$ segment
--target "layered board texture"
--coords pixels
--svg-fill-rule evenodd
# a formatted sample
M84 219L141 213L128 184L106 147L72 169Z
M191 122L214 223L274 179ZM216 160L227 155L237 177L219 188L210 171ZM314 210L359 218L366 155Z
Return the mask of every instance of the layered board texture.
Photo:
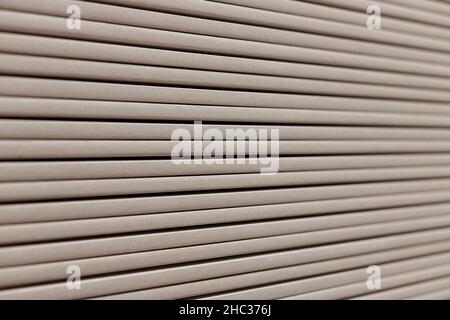
M0 299L370 299L450 299L450 2L440 0L213 0L38 0L0 0Z

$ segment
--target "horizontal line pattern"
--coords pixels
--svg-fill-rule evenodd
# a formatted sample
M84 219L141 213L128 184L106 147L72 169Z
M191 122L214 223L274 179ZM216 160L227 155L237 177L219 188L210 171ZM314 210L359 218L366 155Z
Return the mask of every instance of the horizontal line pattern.
M45 0L1 0L0 5L0 299L424 299L450 299L450 3L445 1L407 0L276 0L97 0L93 1ZM226 136L227 130L279 130L279 171L273 175L262 175L260 161L271 160L250 149L254 140L245 136L226 142L222 151L243 147L246 159L232 158L229 163L175 164L171 159L174 147L173 132L180 129L190 133L201 148L209 144L195 136L196 121L202 121L203 128ZM366 24L371 3L381 8L381 30L370 30ZM381 269L381 289L369 289L367 267L376 265ZM75 5L81 9L81 29L68 29L68 7ZM70 290L67 283L72 265L81 269L81 289Z

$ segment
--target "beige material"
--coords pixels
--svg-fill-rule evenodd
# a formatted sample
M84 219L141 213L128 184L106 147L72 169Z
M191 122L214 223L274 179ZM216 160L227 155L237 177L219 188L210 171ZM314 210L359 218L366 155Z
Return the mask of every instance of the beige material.
M221 6L221 11L213 13L213 9L220 8L217 6L214 7L210 4L204 4L203 6L199 6L199 0L190 0L184 1L180 0L176 0L169 2L162 0L95 0L98 2L120 4L132 7L141 7L149 9L154 9L188 15L199 16L204 16L209 14L210 16L219 20L223 18L225 6ZM411 8L407 8L390 5L387 5L383 8L387 9L388 16L400 17L403 20L414 20L421 21L420 19L432 24L436 22L432 19L442 18L442 15L435 15L415 10ZM350 0L352 1L326 0L309 0L305 2L325 4L330 8L335 7L349 8L359 12L365 12L371 1ZM239 9L233 9L236 14L240 13ZM243 11L247 13L250 11ZM230 7L228 10L232 10Z
M394 300L407 299L417 295L425 294L430 292L439 291L443 289L447 289L450 282L450 277L446 277L438 279L402 287L395 289L388 290L384 292L376 293L358 297L354 300ZM389 286L389 278L387 278L388 284Z
M77 180L37 182L0 183L0 203L30 201L52 200L78 198L84 198L142 194L147 195L161 193L200 191L273 187L285 187L348 183L375 182L431 178L450 178L450 167L432 166L434 167L417 167L386 169L360 169L279 173L275 175L247 174L234 174L214 176L145 178L125 179Z
M199 272L199 268L191 268L190 272L179 272L177 277L173 271L170 275L163 276L156 271L148 271L140 272L124 275L115 275L91 279L84 281L84 288L80 290L67 290L66 283L60 283L44 285L40 285L28 288L5 290L0 293L0 299L15 299L19 298L24 299L62 299L87 298L129 291L158 286L176 281L188 282L198 278L207 276L207 269L204 265L204 272ZM429 268L420 272L421 275L429 271L429 276L423 276L423 278L428 279L434 275L445 275L450 273L449 253L424 258L420 258L408 260L401 262L389 264L385 266L385 274L394 274L420 268ZM346 272L338 278L338 281L346 281L366 275L365 269L351 272ZM218 272L214 268L210 268L210 277ZM440 267L433 267L440 264L444 265ZM221 274L229 272L224 270Z
M92 0L0 0L0 299L450 299L450 1L427 0L342 0ZM223 136L238 135L221 146L229 160L223 164L199 160L178 165L173 158L202 150L208 159L211 141L199 138L210 129ZM381 291L368 289L368 266L381 266ZM370 4L381 7L381 29L370 29ZM80 270L81 290L70 290L70 280L76 286ZM265 139L265 131L271 139L255 146L256 139Z
M63 121L33 120L7 120L0 120L0 135L1 139L78 140L171 140L173 132L178 129L188 130L194 139L195 124L179 124L127 122L116 123L92 121ZM428 139L445 140L450 138L450 130L428 128L424 129L371 127L366 128L342 126L338 128L331 126L294 126L232 125L214 125L202 124L202 130L217 129L226 137L226 130L244 130L244 134L249 130L268 130L266 131L278 130L280 140L388 140L396 139L401 140L415 140ZM240 135L235 138L240 141L245 140L245 136Z
M370 97L391 99L416 100L444 102L450 102L450 93L443 90L435 90L400 88L390 86L372 85L297 79L264 76L223 73L208 71L196 71L188 69L177 69L106 63L51 58L29 57L14 55L0 54L0 73L20 76L29 75L40 77L60 78L70 73L73 79L104 81L118 81L128 83L152 84L157 83L164 85L213 88L226 88L243 90L256 90L270 92L293 93L305 93L342 96Z
M366 267L334 274L315 277L307 279L281 283L270 286L231 293L206 297L205 299L221 300L223 299L238 300L243 297L259 300L262 299L278 299L282 298L297 299L323 299L337 297L347 298L349 294L369 291L366 284L367 278ZM445 276L450 273L450 265L448 261L449 252L444 254L422 258L408 260L380 265L382 272L391 282L400 285L414 282L414 277L420 280L428 280L434 277Z
M384 289L391 289L399 286L403 286L422 281L422 286L428 280L450 275L450 264L442 264L444 265L431 268L427 268L422 270L407 272L403 272L397 275L389 275L389 273L384 272L386 275L383 280ZM369 293L370 292L364 280L360 282L330 289L289 297L288 300L325 300L351 298L354 295ZM378 295L374 294L372 298L368 297L369 300L378 299L375 297L383 297L395 299L407 298L408 293L403 292L403 295L396 290L392 290L393 292ZM418 288L410 288L408 291L413 294ZM439 285L437 289L442 289ZM446 283L448 284L448 279Z
M87 141L73 140L0 140L0 160L49 159L92 158L104 158L115 157L119 158L146 157L170 157L174 147L178 145L190 151L193 143L189 141L140 141L136 140L124 141L116 141L110 140L106 141L92 140ZM318 140L314 141L278 141L279 155L328 155L361 154L427 153L450 152L450 142L437 140L399 141L395 140L387 141L372 140L368 141L354 140L331 141L327 140ZM249 142L244 141L238 142L226 140L223 144L222 154L226 154L226 150L235 150L239 147L245 147L245 154L255 156L258 151L249 147ZM203 149L211 143L202 141ZM270 149L270 141L268 143Z
M135 198L99 199L92 199L88 200L13 204L5 204L0 207L0 223L38 222L135 215L181 211L223 208L233 208L243 206L281 204L285 203L285 209L290 208L291 203L302 202L296 205L317 213L326 213L384 208L391 206L396 206L443 202L448 201L448 192L444 191L449 182L448 180L422 180L417 181L392 182L346 185L311 187L284 189L277 189L276 195L270 190L212 193L204 193L181 195L171 195ZM298 208L293 207L297 215Z
M27 283L51 281L67 278L66 270L68 265L79 265L85 275L105 274L120 271L124 271L146 267L159 267L172 264L198 261L218 258L222 258L220 265L228 270L251 274L256 271L273 269L321 261L325 261L325 267L337 268L348 267L347 262L365 260L364 254L375 253L376 258L382 256L388 260L393 258L389 250L394 250L395 258L399 258L403 255L412 257L427 253L439 252L449 246L449 228L440 230L426 231L367 240L360 240L349 243L334 244L308 248L265 253L280 245L280 241L275 240L272 245L266 242L262 245L263 239L245 240L189 247L126 254L67 261L0 268L0 287L5 287ZM351 256L355 254L355 259L343 259L342 263L331 264L326 259L336 259ZM235 257L242 254L253 254L245 257ZM207 265L218 265L214 262L206 262ZM220 292L221 287L215 289ZM315 272L320 270L313 268ZM357 255L362 255L361 259Z
M361 26L365 26L367 22L367 14L363 11L353 11L337 8L307 3L303 1L281 0L275 2L268 0L257 1L247 0L214 0L212 1L262 9L269 11L273 11L304 16L326 20L330 20L352 24ZM421 23L420 24L409 21L384 17L382 24L384 30L393 30L413 34L417 34L432 37L440 37L448 39L448 31L444 28ZM416 6L418 1L414 0L410 1L406 0L392 0L389 2L404 2L403 5L411 5ZM445 6L441 6L430 3L434 8L444 10L450 13L449 8ZM422 8L428 9L430 1L426 1L422 3ZM377 0L378 3L383 1Z
M447 16L441 13L432 13L409 6L400 6L388 3L382 4L380 6L383 13L388 16L395 17L403 19L423 22L429 24L449 27L450 23ZM307 0L307 2L318 3L329 6L341 7L364 12L372 2L365 0L350 0L346 1L334 0Z
M449 300L450 298L450 290L448 289L443 289L445 290L441 290L412 297L407 298L407 300Z
M101 160L95 161L86 160L82 161L5 161L0 164L0 182L76 180L95 179L181 176L219 174L254 173L260 172L260 165L245 164L196 166L188 165L175 165L169 160L123 160L119 161L109 160ZM396 168L416 166L445 166L450 165L450 154L431 154L427 155L415 154L405 154L407 155L341 156L295 157L279 158L280 172L357 169L368 168Z
M321 64L378 70L382 70L449 77L450 73L449 67L431 63L404 61L404 53L396 59L388 57L377 57L365 56L349 53L337 53L333 51L249 41L184 33L153 29L124 26L88 21L84 21L83 28L74 33L66 27L67 20L63 18L0 10L0 27L2 31L27 33L51 36L66 37L75 39L99 41L120 44L137 45L145 47L152 47L210 53L218 53L227 55L296 62ZM448 64L448 54L443 64ZM443 42L448 46L448 42ZM432 61L437 61L434 57Z
M298 16L244 7L238 7L209 2L207 3L197 0L191 0L184 6L202 8L208 12L208 17L212 17L210 11L215 10L214 18L225 20L237 21L241 23L260 25L274 27L281 29L291 30L330 35L337 37L360 39L368 41L387 43L412 47L418 47L444 51L448 50L448 43L443 42L437 40L396 32L380 30L376 34L367 29L365 25L350 25L327 20L316 19L303 16ZM124 4L137 4L141 7L144 6L151 9L158 5L161 0L152 1L144 0L102 0L99 2L112 2ZM177 1L176 5L180 6L181 1ZM196 14L202 16L204 11ZM446 26L450 26L450 23L447 22ZM422 43L418 40L421 39Z
M0 94L10 94L27 97L59 98L74 99L148 102L177 103L178 99L182 99L186 103L211 105L217 103L217 99L224 99L223 105L232 104L232 96L242 104L246 105L276 108L278 103L295 105L294 109L319 109L311 105L317 104L326 109L329 104L343 103L342 104L366 102L371 105L370 100L358 100L353 98L329 97L314 97L307 95L268 93L260 93L248 91L232 91L166 87L104 83L46 79L13 77L0 77ZM373 106L386 106L385 102L402 104L393 100L380 101L373 101ZM422 108L426 108L429 104L424 102L419 104ZM442 102L430 106L443 106ZM404 105L409 106L409 101Z
M384 0L380 2L382 2L391 3L397 5L407 5L422 9L428 10L434 12L441 13L450 14L450 7L448 3L435 1L421 0Z
M83 16L85 20L102 22L112 24L166 30L234 39L238 39L302 47L307 47L338 51L362 53L368 55L375 55L399 58L403 60L405 56L412 60L448 63L448 57L441 53L389 45L372 44L368 40L378 42L396 44L406 41L413 46L423 47L428 49L449 48L444 39L418 37L407 33L387 32L383 31L377 34L368 32L365 26L365 22L358 25L349 25L328 21L331 19L322 20L258 10L243 7L239 8L215 3L195 0L194 4L197 14L201 12L202 6L210 16L212 10L214 13L221 12L225 20L232 20L240 24L213 20L201 19L152 11L146 11L86 2L62 0L42 0L39 8L35 8L32 3L9 0L5 0L0 5L0 9L18 10L26 12L33 12L51 16L67 16L66 9L70 5L78 5L83 12ZM401 30L418 30L420 34L427 30L427 26L410 24ZM427 35L448 34L439 29L428 30ZM343 37L330 37L337 32ZM192 4L184 2L184 6L192 8ZM283 26L291 31L275 29ZM141 1L139 5L144 6L149 3ZM273 28L264 28L260 26L268 26ZM169 7L174 6L171 0ZM254 27L248 24L257 24ZM358 39L363 41L351 40Z
M5 117L58 118L85 118L122 120L178 120L197 121L201 119L205 121L244 122L295 124L376 126L391 126L444 127L450 127L449 108L442 104L419 103L349 98L337 98L303 96L263 94L255 95L248 92L236 92L232 95L223 91L214 91L214 103L219 105L209 105L208 90L171 89L162 87L157 90L148 89L153 94L148 99L163 102L163 104L147 103L135 103L120 101L105 101L32 98L0 97L0 114ZM184 99L199 105L173 104Z
M386 251L379 253L365 254L358 256L331 260L288 267L219 278L215 279L192 282L184 284L163 287L108 296L98 298L96 299L115 300L122 300L120 299L132 300L185 299L214 293L219 288L225 291L238 289L244 287L248 287L267 284L274 282L317 275L355 267L370 265L373 261L384 262L411 257L415 254L426 248L432 253L434 249L443 248L449 245L444 243L438 243L414 248L408 248Z
M393 85L442 89L449 89L450 82L445 79L421 75L420 76L370 70L354 69L339 67L315 65L277 61L260 60L238 57L224 56L148 48L75 40L25 35L6 33L0 33L0 52L58 57L87 60L171 67L244 73L301 78L321 79L330 80Z
M94 239L44 243L40 244L21 245L4 248L0 248L0 266L4 266L59 261L64 260L95 257L144 251L157 250L188 246L257 238L262 245L269 240L276 250L326 244L384 236L450 226L450 217L442 216L435 217L413 219L402 221L379 223L326 230L274 236L270 237L274 231L270 230L253 230L249 232L249 228L241 227L223 227L154 233L132 236L124 236Z
M261 222L257 222L258 220L287 217L287 213L277 214L275 209L269 213L261 207L258 212L242 212L229 210L229 215L220 216L215 211L198 212L194 215L186 213L177 213L161 215L150 215L115 218L76 220L75 221L12 225L0 226L0 245L54 240L61 239L71 239L81 237L111 235L183 227L189 227L256 220L253 224L240 224L237 229L249 230L249 236L261 237L253 232L263 232L265 236L276 234L289 234L334 228L410 219L447 214L450 208L450 203L370 211L356 212L346 214L330 215L323 217L302 218ZM296 217L307 216L308 212L303 211Z

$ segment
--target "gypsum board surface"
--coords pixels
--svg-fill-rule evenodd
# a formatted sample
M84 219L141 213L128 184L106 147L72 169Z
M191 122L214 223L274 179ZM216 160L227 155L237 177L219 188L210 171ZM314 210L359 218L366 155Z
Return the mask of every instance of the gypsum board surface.
M206 54L135 47L85 41L5 33L0 33L0 52L86 60L170 67L255 74L301 78L321 79L362 83L387 84L400 86L442 89L448 89L450 85L448 80L435 77L400 74L379 71L295 63L244 58Z
M114 83L133 83L143 85L167 85L183 87L211 88L245 90L256 90L268 92L316 94L339 96L347 96L407 100L446 102L450 102L450 93L444 90L434 90L353 83L278 77L186 69L157 67L66 59L16 55L0 54L0 73L5 75L22 76L45 77L63 79L70 75L70 79L96 81L110 81Z
M368 55L395 57L434 63L439 62L448 64L449 60L441 51L449 51L448 34L445 29L434 28L430 30L426 25L408 24L407 33L384 29L375 33L366 28L366 15L362 25L350 25L343 23L306 17L233 6L216 3L209 3L218 10L233 11L246 11L246 19L250 15L255 19L266 22L270 19L280 22L285 25L288 19L288 26L296 27L294 31L283 30L272 24L267 25L272 28L239 23L232 23L208 19L202 19L145 10L140 10L94 3L62 0L43 0L39 9L25 2L6 0L0 4L1 9L16 11L29 12L48 16L67 17L67 8L71 5L78 5L83 13L83 21L107 23L117 25L162 30L266 43L323 49L335 51L352 52ZM428 31L426 36L411 34L412 30ZM435 37L441 34L445 39ZM197 3L197 8L204 3Z
M346 257L381 253L383 257L390 257L386 250L401 249L407 256L419 256L423 253L440 252L442 248L447 248L450 237L449 229L443 229L357 241L300 249L288 249L293 248L292 243L284 241L284 237L272 238L272 242L267 242L264 238L260 239L245 240L189 247L99 257L77 260L73 260L17 266L13 260L5 267L0 269L0 288L18 286L31 283L48 282L64 279L68 276L66 272L68 266L77 265L82 269L85 276L103 274L191 262L215 259L215 261L202 261L210 266L220 265L228 272L217 275L222 276L233 274L246 273L320 261L324 261ZM325 264L329 267L343 267L336 264ZM394 258L401 259L400 254ZM281 249L285 251L272 251ZM266 251L270 253L260 253Z
M167 281L167 277L163 277L154 271L146 271L127 274L107 276L83 280L83 290L67 290L66 282L40 285L22 288L6 290L0 292L0 299L37 299L74 299L89 298L112 294L139 290L155 286L162 282L170 282L175 283L187 282L207 277L206 272L201 273L198 269L192 268L184 272L178 271L177 276L173 276L169 281ZM429 257L413 259L401 262L384 265L384 274L388 274L405 272L419 268L424 268L446 263L450 260L449 254L442 254ZM363 275L365 280L367 276L365 268L355 271L351 273L347 272L340 276L337 281L350 281ZM447 264L446 272L450 274L450 269ZM208 277L217 277L217 275L211 275ZM222 272L216 272L209 272L215 274Z
M448 244L449 234L449 228L366 240L301 249L260 254L264 251L270 251L283 243L283 239L279 237L269 244L262 239L247 240L180 248L100 257L78 260L73 260L24 266L14 266L14 262L31 262L23 260L23 255L18 258L22 260L11 261L6 265L15 267L0 269L1 274L6 276L0 277L2 285L8 285L8 280L19 281L18 279L32 279L42 282L67 278L67 266L76 264L83 269L83 274L88 275L154 267L221 258L226 259L219 262L223 270L234 270L234 273L242 273L307 263L345 257L406 247L414 248L416 254L419 245L427 244L425 248L433 248L437 245L440 249ZM243 254L259 254L254 256L236 257ZM216 262L205 262L209 265L216 266ZM7 277L11 272L15 273L13 277ZM41 275L38 279L34 277L37 273Z
M173 0L169 2L162 0L94 0L94 2L106 3L161 11L193 16L207 17L227 21L233 20L241 22L251 15L249 9L244 11L240 8L233 6L228 6L216 4L206 3L200 4L200 0ZM439 21L444 23L444 27L450 23L444 19L448 18L444 15L426 13L408 8L403 13L403 7L387 5L382 7L384 8L387 16L397 17L403 20L413 20L425 22L427 24L434 24ZM356 0L343 2L338 0L308 0L308 2L323 4L333 7L340 7L353 10L359 12L366 12L367 8L372 4L368 1L360 1ZM255 13L254 16L262 10L252 10ZM260 22L254 21L257 24L265 24ZM246 23L251 23L248 19ZM251 17L256 19L259 17Z
M442 128L450 128L450 119L446 114L406 113L367 112L316 110L270 109L266 108L202 106L192 105L148 104L120 102L71 100L29 99L2 97L0 101L0 114L4 117L22 119L3 119L5 126L9 123L18 123L29 117L33 120L45 121L37 118L56 118L60 121L76 118L80 121L104 119L108 120L108 126L125 126L122 121L140 120L161 121L194 121L208 121L224 123L243 129L249 121L253 124L252 128L261 127L265 123L285 125L307 125L309 130L321 130L316 127L327 125L338 126L335 130L344 129L350 126L356 126L360 132L393 129L396 133L400 129L416 130L421 128L444 132ZM31 109L36 106L42 106L42 109ZM360 128L365 125L371 129ZM121 120L112 124L112 120Z
M432 25L436 25L445 27L449 27L450 23L448 20L448 16L444 14L432 13L417 9L410 6L401 6L384 3L377 3L381 10L384 16L400 18L407 21L409 20L421 22ZM374 3L364 0L350 0L346 1L334 0L306 0L309 2L354 10L360 12L366 12L367 8Z
M448 116L450 109L444 105L419 104L399 102L386 102L382 100L368 100L333 98L329 100L323 96L319 96L324 105L312 100L304 109L274 109L269 106L260 108L250 107L240 107L230 102L231 106L137 103L114 101L75 100L32 98L8 97L2 96L0 100L0 113L1 117L16 118L76 119L86 120L101 119L109 120L194 121L201 119L205 121L243 123L268 123L320 125L342 125L398 127L450 127L450 120ZM325 110L315 110L321 108Z
M0 266L29 264L105 256L145 251L158 250L197 245L252 239L248 234L240 234L229 228L221 232L215 227L198 232L201 230L192 230L173 232L164 232L139 235L56 242L21 245L0 248ZM401 221L389 222L316 231L267 237L253 238L254 239L266 239L262 241L284 240L284 246L278 249L297 248L358 240L384 236L408 233L445 227L450 225L450 218L442 216L423 218ZM191 238L181 238L187 235ZM263 247L261 251L267 249Z
M52 159L113 158L134 158L171 157L174 163L182 163L182 160L192 162L191 158L199 153L194 154L194 150L200 149L200 155L211 163L215 163L211 157L213 153L218 155L218 163L224 163L227 157L230 163L238 163L237 155L254 157L258 156L276 158L280 155L311 154L327 154L326 145L331 144L335 145L331 151L338 153L367 153L368 146L360 141L356 142L344 141L334 142L318 140L315 153L312 149L312 141L280 141L276 140L258 141L219 141L215 142L195 141L167 141L153 140L149 141L135 140L104 141L96 140L0 140L0 160ZM384 146L382 141L367 141L374 146L372 150L376 153L389 153L389 149L393 147L404 150L404 152L434 152L445 151L446 142L423 141L418 144L412 141L404 142L396 141ZM265 154L258 154L260 145L267 148ZM204 153L205 148L209 149L211 154ZM245 163L246 159L242 158L238 161ZM208 148L213 145L213 149ZM231 152L232 156L227 156ZM377 147L381 150L376 151Z
M216 2L237 5L270 11L290 14L325 20L331 20L337 22L350 24L360 26L366 26L368 17L366 12L356 12L333 7L327 7L307 2L286 0L278 1L276 5L271 1L257 1L259 2L244 0L213 0ZM445 39L449 38L448 32L445 28L422 23L419 23L386 17L383 17L382 24L383 30L388 31L401 32L428 37L433 37Z
M399 206L448 201L448 193L441 190L450 182L444 179L411 181L374 183L281 189L274 193L272 189L267 190L232 192L191 194L163 196L81 200L75 201L46 202L22 204L12 204L0 206L0 224L70 220L133 215L207 209L229 208L246 206L279 204L310 201L301 205L317 213L327 213L356 210L364 210L386 208L390 206ZM377 195L382 197L372 197Z
M449 300L450 298L450 289L444 289L442 290L441 290L424 294L411 297L409 297L405 300Z
M351 212L360 210L386 208L375 202L385 200L392 205L391 196L386 199L375 198L371 199L363 198L358 201L366 201L362 207L345 200L337 201L324 200L324 204L336 204L337 208L330 209L322 204L308 202L297 204L274 205L263 208L252 207L222 210L173 213L164 215L115 218L99 220L83 220L63 222L41 223L36 226L42 227L38 234L31 230L26 239L16 233L19 231L33 229L37 224L27 224L5 225L0 227L4 233L4 237L10 234L10 238L1 240L5 242L50 239L72 238L93 235L92 229L100 223L104 224L97 236L108 234L114 230L118 233L140 232L163 228L167 225L177 227L202 226L208 223L220 223L243 222L254 220L293 218L305 216L313 216L326 214ZM396 215L390 218L394 220L404 215L404 210L409 210L408 214L412 217L424 215L423 210L430 210L429 214L442 214L443 207L446 211L446 204L439 204L447 199L435 199L429 196L424 201L422 195L413 194L419 198L411 200L408 196L400 196L401 200L392 204L398 206L405 206L413 204L422 205L417 208L401 208L377 210L381 220L385 211ZM318 217L304 220L305 225L300 227L287 225L282 220L279 232L283 230L304 230L304 228L311 227L307 224L311 219L313 228L316 222L320 226L324 218ZM357 221L352 223L354 214L338 216L336 224L357 223ZM65 234L60 231L55 231L51 235L49 232L57 227L64 229L73 228ZM370 220L372 212L361 212L361 219L365 217ZM121 227L116 222L126 222L129 227ZM274 210L286 210L281 214L275 215ZM155 225L151 227L145 227L154 220ZM191 216L194 221L185 221ZM174 218L178 217L179 221L173 222ZM76 228L81 226L86 228L82 230ZM258 228L249 232L259 232ZM263 232L268 232L263 225ZM198 226L192 223L199 221ZM139 222L143 225L136 227ZM249 213L249 217L242 214ZM422 204L431 204L426 207ZM259 225L251 225L255 228ZM269 223L278 224L274 221ZM304 208L303 212L299 211ZM219 215L227 215L224 217Z
M261 125L211 124L199 122L190 123L164 123L130 122L71 121L51 120L8 119L0 119L0 139L15 139L86 140L172 140L175 130L184 132L188 131L192 140L202 140L207 130L213 129L218 139L227 137L227 129L236 140L257 140L259 132L279 130L279 140L370 140L375 139L384 140L406 140L429 139L444 140L450 138L450 130L431 128L400 128L374 127L367 128L354 126L311 126ZM201 130L196 134L197 129Z
M74 32L66 28L67 19L47 16L0 10L0 27L2 31L71 38L75 39L106 42L110 43L198 52L264 59L329 65L376 70L392 71L413 74L431 75L445 77L449 77L450 71L446 66L422 62L404 61L404 53L401 58L377 57L342 52L340 53L318 49L304 48L234 39L230 39L168 31L116 25L89 21L83 21L83 28Z
M181 287L189 291L184 291L185 296L187 292L192 292L189 290L206 290L202 287L203 283L209 284L213 285L217 283L221 285L216 288L217 291L224 291L227 289L222 287L226 285L228 280L230 280L229 284L236 286L236 283L234 281L234 276L224 280L225 279L213 279L210 281L207 280L199 283L188 283L184 285L177 285L167 288L155 289L155 294L163 292L169 291L169 294L174 291L171 290L176 290ZM349 268L348 262L353 261L360 261L360 257L362 259L365 257L355 256L348 259L343 259L339 261L336 261L336 266L334 263L335 261L326 260L322 263L311 264L309 265L304 265L300 267L300 270L304 270L306 267L306 270L312 270L314 274L320 273L319 270L321 270L325 272L324 267L330 271L336 271L335 267L337 267L337 271L340 268L345 270L345 269ZM384 258L381 259L388 259L390 253L385 251L375 255L381 258L380 255ZM249 275L251 281L256 279L250 273L239 278L243 280L247 279L248 281ZM152 294L153 290L150 290L142 292L136 292L138 298L142 294ZM314 261L320 261L326 259L323 255L320 260L313 260L309 259L305 261L303 260L297 263L302 263ZM319 247L318 248L314 248L311 250L322 250L326 247ZM356 244L356 246L363 243L361 242L357 243L353 242L350 244ZM350 252L346 252L346 256L350 256L351 254ZM343 257L338 255L334 255L332 256L341 258ZM336 245L328 247L331 249L336 247ZM122 298L128 294L124 294L123 296L121 295L118 297ZM443 246L448 246L448 241L446 244L442 243ZM272 262L276 260L267 260L263 263L270 261ZM410 248L414 250L418 247L410 247ZM430 246L436 246L434 245L441 246L438 244L433 244ZM131 297L137 297L131 293ZM314 266L318 266L316 267L320 269L314 269ZM272 265L272 268L276 268L276 266ZM239 282L238 289L240 286L241 282ZM430 253L434 250L432 250L426 253ZM241 273L245 270L241 269ZM400 259L400 256L395 258ZM180 298L184 296L181 294ZM286 254L290 254L287 251ZM262 270L259 267L258 270ZM330 259L329 255L327 258ZM351 251L353 251L354 246ZM244 263L240 265L245 265ZM344 263L345 267L342 265ZM381 261L377 261L378 263ZM308 269L311 267L312 269ZM366 263L370 264L369 262ZM294 254L294 252L291 253ZM270 269L266 268L264 269ZM298 276L301 277L301 275ZM373 240L368 240L371 241Z
M272 285L253 288L227 293L203 297L202 300L238 300L242 299L261 300L268 300L284 298L295 299L305 298L309 295L314 295L321 290L332 292L339 286L354 285L355 289L367 291L369 290L366 283L368 278L367 269L367 265L362 268L341 272L293 281L284 282ZM417 270L424 270L417 275L424 277L421 279L429 279L426 272L434 272L434 275L446 275L450 274L449 253L445 253L405 260L391 263L381 264L378 266L381 268L383 277L395 276L403 273L410 276L409 272L416 275ZM344 294L341 298L345 298Z
M174 214L135 216L119 218L94 219L57 222L21 224L0 226L0 245L18 244L66 239L72 239L92 236L117 235L134 232L140 232L185 227L211 226L223 223L230 223L243 222L255 220L255 222L237 225L237 229L245 229L250 227L249 235L258 237L254 234L262 231L268 236L266 228L277 234L286 234L360 225L401 220L447 214L450 207L449 203L427 205L390 209L345 213L315 217L306 217L298 219L282 219L290 216L284 210L282 215L276 214L275 205L271 211L261 208L259 212L252 211L250 216L239 210L229 210L230 214L224 217L213 211L191 216L182 213ZM307 216L309 212L300 212L289 217L298 217ZM259 222L266 219L278 219L269 221Z
M382 290L391 289L396 287L409 285L418 282L422 282L449 275L450 273L450 264L446 263L439 263L437 266L404 272L397 274L386 273L381 265L382 274L384 274L381 279L382 283ZM365 280L358 282L314 292L297 295L288 298L288 300L329 300L346 299L354 297L355 295L366 294L370 293L372 290L368 288L366 281L367 276Z
M426 167L388 168L337 170L313 171L280 173L275 171L271 174L263 174L259 173L174 177L137 178L123 179L77 180L62 181L10 182L0 183L0 203L8 203L32 201L43 201L69 199L134 195L144 195L170 193L244 189L290 187L335 184L343 184L421 179L444 178L450 178L450 166L428 166ZM275 159L268 159L271 163Z
M433 1L408 0L404 1L405 0L385 0L380 2L384 2L402 6L410 6L425 10L443 14L450 14L450 8L449 3Z
M420 102L397 100L350 98L346 97L318 96L293 94L216 90L185 88L122 84L105 83L20 77L6 76L0 76L0 95L22 97L5 97L6 100L15 103L26 103L30 99L18 100L25 98L48 98L85 100L100 100L114 102L112 101L131 102L149 102L216 105L221 104L227 106L256 106L264 108L281 108L285 107L295 109L321 109L354 110L368 109L386 111L392 106L391 112L403 107L415 109L410 112L416 113L415 108L426 108L443 107L447 109L448 105L441 102ZM359 104L351 108L348 104ZM444 119L444 123L448 124L448 119ZM43 99L46 104L48 99ZM126 111L122 110L121 115ZM390 121L384 118L385 122Z
M131 292L108 296L99 297L93 299L118 300L140 300L183 299L210 294L257 286L306 277L310 277L328 273L341 271L373 264L395 261L402 259L411 258L426 254L432 254L445 251L450 245L448 242L424 245L413 248L406 248L366 254L305 264L254 272L246 273L224 277L198 281Z
M275 160L281 155L315 155L386 154L423 153L444 153L450 151L450 142L438 140L400 141L402 140L381 141L371 140L367 141L355 140L348 140L334 141L330 140L292 141L279 141L275 140L250 142L244 141L223 141L215 142L193 141L160 141L156 140L148 141L137 140L119 141L110 140L106 141L95 140L0 140L0 160L76 159L89 158L136 158L169 157L173 156L172 160L181 163L182 157L191 157L183 160L192 162L191 158L194 154L194 146L202 152L202 161L209 157L209 163L223 163L226 159L225 155L230 151L234 155L260 156L266 158L270 155L271 159ZM269 153L258 154L258 146L268 147ZM216 155L221 154L215 160L208 155L215 150ZM238 160L230 157L229 162ZM247 159L239 159L243 161Z
M449 289L450 285L450 277L446 277L422 282L415 284L409 285L397 288L385 290L375 293L365 295L354 298L351 300L398 300L402 299L403 300L414 296L428 293L438 291L442 289Z
M438 278L449 275L450 265L446 264L417 271L403 272L401 274L389 275L383 277L382 280L383 287L382 288L383 292L396 291L399 289L388 290L390 289L403 286L409 286L413 283L417 282L421 282L422 285L427 283L434 278ZM356 294L370 293L371 290L367 288L367 284L363 281L359 281L359 282L338 287L320 290L316 292L302 294L284 298L284 300L327 300L350 299ZM399 298L395 298L395 293L391 299L388 294L385 294L386 298L382 300L390 300L392 299L397 300L401 299L398 293ZM403 294L407 296L409 294L405 293ZM412 290L413 293L414 288Z
M204 175L240 173L256 173L261 171L260 165L244 164L198 165L184 164L176 165L170 160L104 160L94 161L90 160L78 161L69 161L4 161L0 163L0 182L39 181L80 180L118 178L127 178ZM279 172L303 171L381 168L396 168L416 166L439 166L450 165L450 154L404 154L406 155L342 156L295 157L279 157ZM262 161L268 161L263 158Z
M7 75L59 78L65 78L70 74L70 79L96 81L112 81L116 83L123 82L127 83L181 86L207 88L250 90L259 90L265 92L320 94L338 96L347 96L407 100L446 102L450 102L450 95L444 90L438 90L418 89L380 85L312 80L221 72L186 69L156 67L65 59L16 55L0 54L0 73Z
M368 42L393 44L408 47L412 47L438 51L449 51L448 40L436 38L428 38L418 35L382 29L375 32L367 28L366 24L360 25L352 25L327 19L320 19L252 8L214 2L207 3L228 20L238 12L240 16L239 23L245 22L240 29L251 29L251 32L271 33L266 29L246 26L250 24L262 25L274 28L317 34L322 34L339 38L346 38L362 40ZM149 11L139 11L128 9L129 15L137 16L137 21L142 16L139 26L172 29L195 33L205 33L212 34L206 26L210 25L214 26L214 22L205 21L205 26L200 25L202 21L191 17L189 21L185 16L181 20L178 15L172 17L174 21L170 23L149 24L150 15ZM94 12L101 9L98 4L91 4L89 9L86 5L83 10L88 11L88 20L106 20ZM37 13L52 14L64 14L68 4L58 10L53 6L49 9L44 8ZM130 24L129 20L116 18L112 11L117 8L104 6L102 11L110 11L111 21ZM226 34L220 29L227 28L216 22L218 30L223 32L213 34L230 37L239 37L241 33L236 34ZM23 9L19 7L11 0L5 0L8 4L2 8L9 9ZM176 25L187 25L186 29L176 28ZM203 3L197 1L197 7L202 7ZM197 26L191 25L187 22L197 22ZM262 41L267 41L266 38L258 38ZM56 0L45 0L51 2Z

